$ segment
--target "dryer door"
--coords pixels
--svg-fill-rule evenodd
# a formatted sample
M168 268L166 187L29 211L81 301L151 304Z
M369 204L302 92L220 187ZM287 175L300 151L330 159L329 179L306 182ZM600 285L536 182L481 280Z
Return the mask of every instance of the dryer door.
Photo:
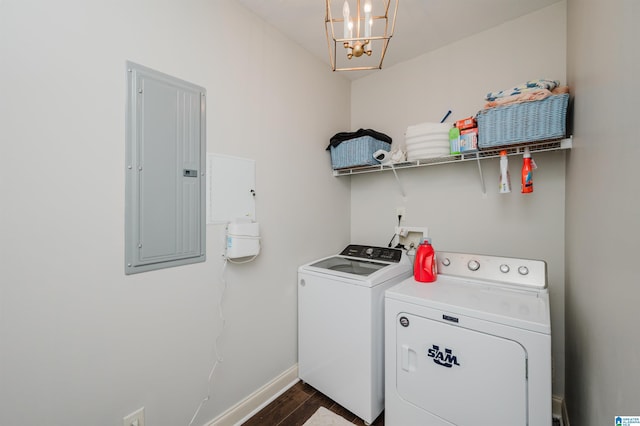
M480 425L505 425L514 426L527 424L527 356L524 348L518 342L407 313L400 313L396 319L397 357L396 385L398 394L408 402L438 417L459 426Z

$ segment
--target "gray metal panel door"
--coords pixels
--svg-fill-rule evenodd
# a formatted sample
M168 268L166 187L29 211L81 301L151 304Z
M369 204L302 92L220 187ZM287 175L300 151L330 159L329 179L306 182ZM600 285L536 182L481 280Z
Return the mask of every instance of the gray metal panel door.
M132 63L128 63L129 91L127 114L127 191L126 274L202 261L205 256L205 181L204 177L205 145L205 90L200 87Z

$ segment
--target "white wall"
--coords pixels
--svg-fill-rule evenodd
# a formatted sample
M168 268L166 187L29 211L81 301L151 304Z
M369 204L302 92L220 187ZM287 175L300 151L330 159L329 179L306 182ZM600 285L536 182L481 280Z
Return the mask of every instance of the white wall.
M124 188L125 60L130 60L192 82L208 89L207 151L252 158L257 162L257 216L262 228L263 252L252 265L226 267L227 290L222 303L227 324L219 343L224 360L213 377L212 396L194 424L203 425L297 362L296 309L296 269L299 264L339 250L349 242L349 181L332 177L326 145L331 134L349 127L349 82L232 1L180 0L156 1L0 0L0 130L2 149L0 160L0 425L119 425L125 415L144 405L149 426L187 425L207 390L207 378L214 356L212 343L221 326L217 304L222 291L222 226L207 226L207 262L131 276L124 276Z
M594 426L614 424L614 416L625 415L637 416L639 412L640 381L637 376L640 366L640 340L638 330L638 308L640 293L637 264L640 251L640 204L635 177L640 150L637 138L637 114L640 109L640 82L640 50L637 45L640 35L637 23L640 13L640 3L633 0L614 0L609 2L568 0L568 79L575 92L575 146L568 157L566 247L567 268L566 307L567 341L566 359L567 405L572 425Z
M402 170L398 173L407 195L404 199L391 172L351 176L351 238L353 242L387 245L397 221L396 206L406 206L405 224L411 226L428 226L436 249L542 259L547 261L550 288L554 363L554 394L564 394L564 250L565 152L534 154L538 169L534 174L534 194L519 194L519 175L522 158L510 156L510 169L514 190L510 195L497 194L499 169L498 160L482 161L487 190L486 197L482 194L477 164L473 162ZM352 128L373 128L393 136L394 143L403 142L406 126L423 122L438 122L449 109L453 111L449 121L473 115L482 108L484 95L489 91L504 89L531 79L550 78L566 83L566 1L551 6L383 71L352 82Z

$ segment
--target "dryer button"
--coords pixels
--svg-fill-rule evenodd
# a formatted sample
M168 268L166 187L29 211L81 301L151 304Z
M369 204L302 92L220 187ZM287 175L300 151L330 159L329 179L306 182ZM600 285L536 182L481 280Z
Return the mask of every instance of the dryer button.
M522 275L527 275L529 273L529 269L525 266L521 266L518 268L518 272Z
M500 271L503 273L508 273L510 271L510 267L506 264L502 264L501 266L500 264Z
M450 259L449 258L445 258L442 260L442 264L445 266L449 266L451 263Z
M401 318L400 316L399 323L404 327L408 327L409 325L409 319L407 317L403 316Z
M478 261L474 260L470 260L468 263L468 266L469 270L473 271L477 271L480 267L480 263Z

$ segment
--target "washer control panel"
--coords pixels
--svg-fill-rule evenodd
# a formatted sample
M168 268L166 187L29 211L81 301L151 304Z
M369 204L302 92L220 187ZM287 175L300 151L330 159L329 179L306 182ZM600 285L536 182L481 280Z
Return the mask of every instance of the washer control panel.
M539 260L514 258L495 256L447 252L436 252L439 274L492 282L501 284L528 287L534 289L543 289L547 287L547 277L546 262Z
M340 254L340 255L365 259L399 263L402 257L402 250L400 249L370 246L356 245L348 245Z

